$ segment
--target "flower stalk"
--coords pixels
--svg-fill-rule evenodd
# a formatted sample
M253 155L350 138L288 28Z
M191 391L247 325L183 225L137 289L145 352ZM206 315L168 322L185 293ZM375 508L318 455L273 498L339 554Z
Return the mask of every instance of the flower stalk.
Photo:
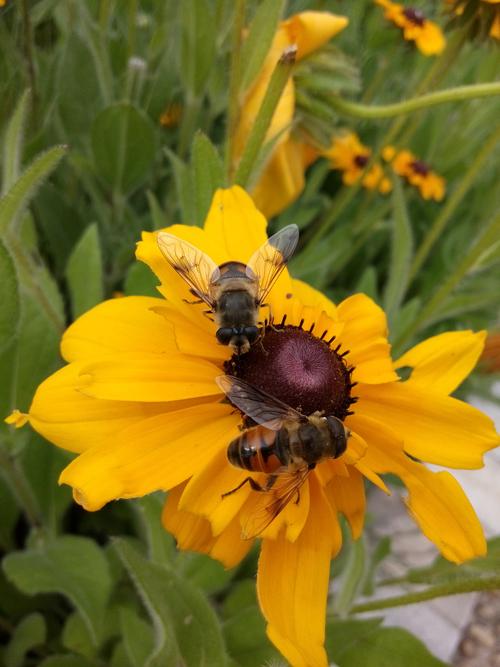
M295 63L297 52L297 46L289 46L282 54L274 70L263 100L244 150L242 157L235 176L235 183L244 187L248 184L253 168L256 163L277 106Z
M495 82L485 83L454 87L441 91L436 91L397 103L384 105L366 105L348 101L338 97L331 97L331 105L341 114L364 119L376 119L389 118L417 111L445 103L462 101L484 97L500 95L500 82Z
M232 46L229 88L228 107L226 136L225 153L224 157L225 163L225 172L230 181L233 175L232 159L232 141L235 131L240 109L240 98L241 56L242 34L244 25L246 5L246 0L237 0L235 11L232 38Z

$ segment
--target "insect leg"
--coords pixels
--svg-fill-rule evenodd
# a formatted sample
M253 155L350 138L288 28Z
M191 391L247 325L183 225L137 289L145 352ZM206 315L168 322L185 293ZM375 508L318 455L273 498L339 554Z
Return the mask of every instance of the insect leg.
M251 477L247 477L237 486L233 489L225 493L223 493L221 497L223 498L230 495L234 493L244 486L247 482L254 491L264 492L268 490L268 481L265 487L262 486Z

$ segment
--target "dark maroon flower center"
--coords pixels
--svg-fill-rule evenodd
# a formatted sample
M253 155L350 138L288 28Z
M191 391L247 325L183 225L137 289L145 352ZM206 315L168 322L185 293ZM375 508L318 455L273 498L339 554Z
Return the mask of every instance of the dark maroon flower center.
M423 176L427 176L428 175L430 171L430 167L424 162L419 160L414 160L416 161L411 162L411 167L415 173Z
M237 376L306 415L319 411L343 419L350 413L349 406L356 401L350 395L353 384L351 380L352 368L348 368L343 356L348 350L341 350L334 340L326 341L299 327L293 326L266 326L262 340L254 344L248 353L239 356L235 355L225 365L225 373Z
M368 162L368 156L360 154L354 157L354 161L355 165L361 168L364 168Z
M421 27L425 24L426 19L425 15L420 11L414 8L407 8L403 10L404 16L410 21L416 25Z

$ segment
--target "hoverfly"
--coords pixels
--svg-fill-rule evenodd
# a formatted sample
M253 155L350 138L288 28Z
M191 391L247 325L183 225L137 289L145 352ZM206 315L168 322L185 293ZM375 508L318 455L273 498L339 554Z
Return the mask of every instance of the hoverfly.
M191 293L200 300L189 303L206 303L210 309L205 313L214 315L217 326L216 337L221 344L230 345L236 354L246 353L259 336L258 320L259 310L295 249L299 235L298 227L293 224L284 228L268 239L252 256L247 264L237 261L229 261L217 266L213 260L202 251L186 241L166 232L159 232L157 240L160 251L171 266L189 285Z
M324 416L319 410L307 416L261 390L235 377L224 375L215 379L231 403L257 424L247 429L228 445L227 458L233 466L249 471L267 473L266 482L261 486L253 477L248 477L236 487L223 495L230 495L247 483L256 491L263 493L263 500L255 514L243 529L243 537L250 538L257 536L272 522L295 496L298 502L301 487L317 464L330 458L337 458L345 452L350 433L341 420L332 415Z

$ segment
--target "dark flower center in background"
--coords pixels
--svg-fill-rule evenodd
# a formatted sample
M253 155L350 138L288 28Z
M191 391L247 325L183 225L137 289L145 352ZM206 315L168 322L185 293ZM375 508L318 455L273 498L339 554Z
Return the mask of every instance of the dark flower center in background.
M410 165L414 172L420 175L425 176L430 172L430 167L424 162L419 160L415 160Z
M412 8L406 8L403 12L404 16L410 21L416 25L420 26L424 25L426 19L424 14L420 11L416 9Z
M351 398L351 372L342 356L348 350L341 350L334 340L326 341L299 327L293 326L266 326L264 335L260 341L254 344L248 353L240 356L235 355L225 363L226 374L235 375L306 415L319 411L344 419L349 413L349 406L356 401Z
M368 162L368 157L369 156L360 154L355 156L354 161L355 165L361 168L364 168Z

